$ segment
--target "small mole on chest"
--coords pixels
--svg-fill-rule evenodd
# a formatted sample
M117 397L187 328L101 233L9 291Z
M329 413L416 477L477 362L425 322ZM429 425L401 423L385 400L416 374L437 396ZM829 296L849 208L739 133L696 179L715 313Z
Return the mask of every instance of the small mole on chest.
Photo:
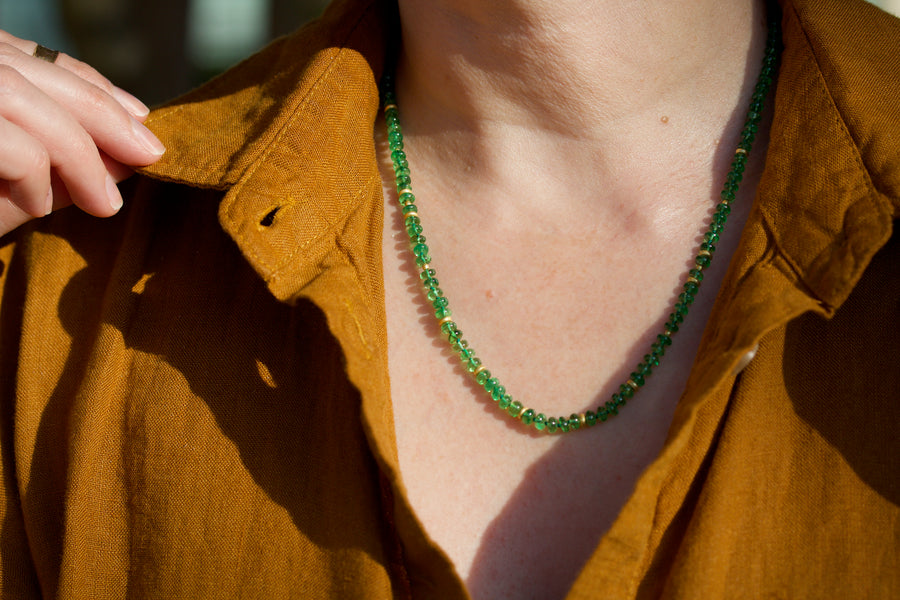
M494 297L494 292L491 290L489 289L485 291L485 297L488 299L493 299Z

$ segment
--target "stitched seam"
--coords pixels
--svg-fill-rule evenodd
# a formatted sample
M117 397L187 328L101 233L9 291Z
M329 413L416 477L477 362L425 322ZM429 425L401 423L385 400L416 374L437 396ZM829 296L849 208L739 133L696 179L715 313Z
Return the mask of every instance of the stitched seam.
M824 91L835 114L834 122L843 134L843 139L851 149L854 161L861 172L869 194L849 205L843 215L847 214L851 208L865 202L872 204L879 214L889 216L879 202L872 200L872 193L880 194L872 181L863 161L858 146L852 136L843 115L838 106L824 78L820 62L798 12L792 4L790 10L797 23L809 54L816 67L815 79ZM777 229L771 221L767 211L761 211L762 218L766 225L778 253L786 262L794 272L798 280L803 282L805 288L810 291L811 295L822 301L818 294L812 292L812 288L799 265L783 245L777 233ZM823 255L821 253L816 256L816 260ZM834 245L830 244L828 249Z
M236 208L236 195L264 162L267 156L272 153L283 137L300 115L301 109L308 105L315 92L321 88L326 77L346 58L346 43L357 31L361 23L368 15L373 5L369 4L356 21L342 42L341 46L329 64L294 109L289 119L279 131L273 141L268 144L263 153L244 174L230 192L235 195L226 208L226 216L233 221ZM253 258L257 263L268 271L274 271L266 280L273 281L277 278L278 272L284 268L284 264L292 259L298 251L304 249L319 239L334 228L327 228L303 245L294 249L281 263L274 267L260 257L258 252L242 247L247 255ZM237 231L234 236L237 241L242 242L246 241L246 235ZM296 199L290 199L282 207L289 207L296 204ZM345 216L352 207L352 203L341 216ZM353 198L358 198L366 188ZM365 185L371 184L371 178ZM322 216L320 212L316 211L318 216Z

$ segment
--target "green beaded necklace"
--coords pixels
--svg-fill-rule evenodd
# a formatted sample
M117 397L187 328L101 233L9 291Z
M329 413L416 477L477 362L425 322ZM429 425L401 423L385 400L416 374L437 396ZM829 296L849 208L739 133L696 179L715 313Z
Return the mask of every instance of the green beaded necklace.
M662 331L627 381L621 384L610 400L593 411L557 417L549 417L514 400L497 378L486 368L465 339L453 318L448 301L439 285L425 237L412 190L408 160L405 152L391 73L386 73L382 81L383 106L399 203L402 211L406 230L428 301L433 307L440 330L459 357L464 368L505 414L525 425L550 434L571 432L591 427L612 417L634 396L657 367L688 313L703 280L703 272L709 267L735 198L758 127L765 101L775 73L780 35L777 10L769 10L767 43L761 71L754 90L738 146L708 230L696 256L694 268L688 271L685 284Z

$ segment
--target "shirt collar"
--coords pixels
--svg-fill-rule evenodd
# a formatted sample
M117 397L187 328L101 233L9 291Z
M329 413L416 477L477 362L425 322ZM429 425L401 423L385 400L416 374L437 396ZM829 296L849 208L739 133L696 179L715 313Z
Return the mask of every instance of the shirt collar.
M219 210L220 223L279 300L290 301L330 266L350 264L368 289L382 283L373 279L372 255L359 246L372 215L358 215L357 209L371 210L374 201L381 207L381 183L375 157L373 126L379 106L378 81L383 66L386 41L387 8L376 0L343 0L333 3L320 19L288 37L282 38L217 79L153 112L146 123L169 149L159 162L140 171L149 176L189 185L226 191Z

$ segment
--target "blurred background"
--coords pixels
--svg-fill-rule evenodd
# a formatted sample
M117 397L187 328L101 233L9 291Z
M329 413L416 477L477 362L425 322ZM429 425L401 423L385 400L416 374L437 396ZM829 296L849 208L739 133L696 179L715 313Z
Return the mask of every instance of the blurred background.
M152 105L188 90L263 46L273 38L291 31L320 14L328 0L0 0L0 27L19 37L39 41L46 46L62 50L91 64L117 84ZM884 9L900 16L900 0L871 0Z
M190 89L260 48L273 38L288 33L321 13L328 0L0 0L0 28L20 37L37 41L48 47L64 51L92 65L119 86L133 93L150 105L156 104Z

